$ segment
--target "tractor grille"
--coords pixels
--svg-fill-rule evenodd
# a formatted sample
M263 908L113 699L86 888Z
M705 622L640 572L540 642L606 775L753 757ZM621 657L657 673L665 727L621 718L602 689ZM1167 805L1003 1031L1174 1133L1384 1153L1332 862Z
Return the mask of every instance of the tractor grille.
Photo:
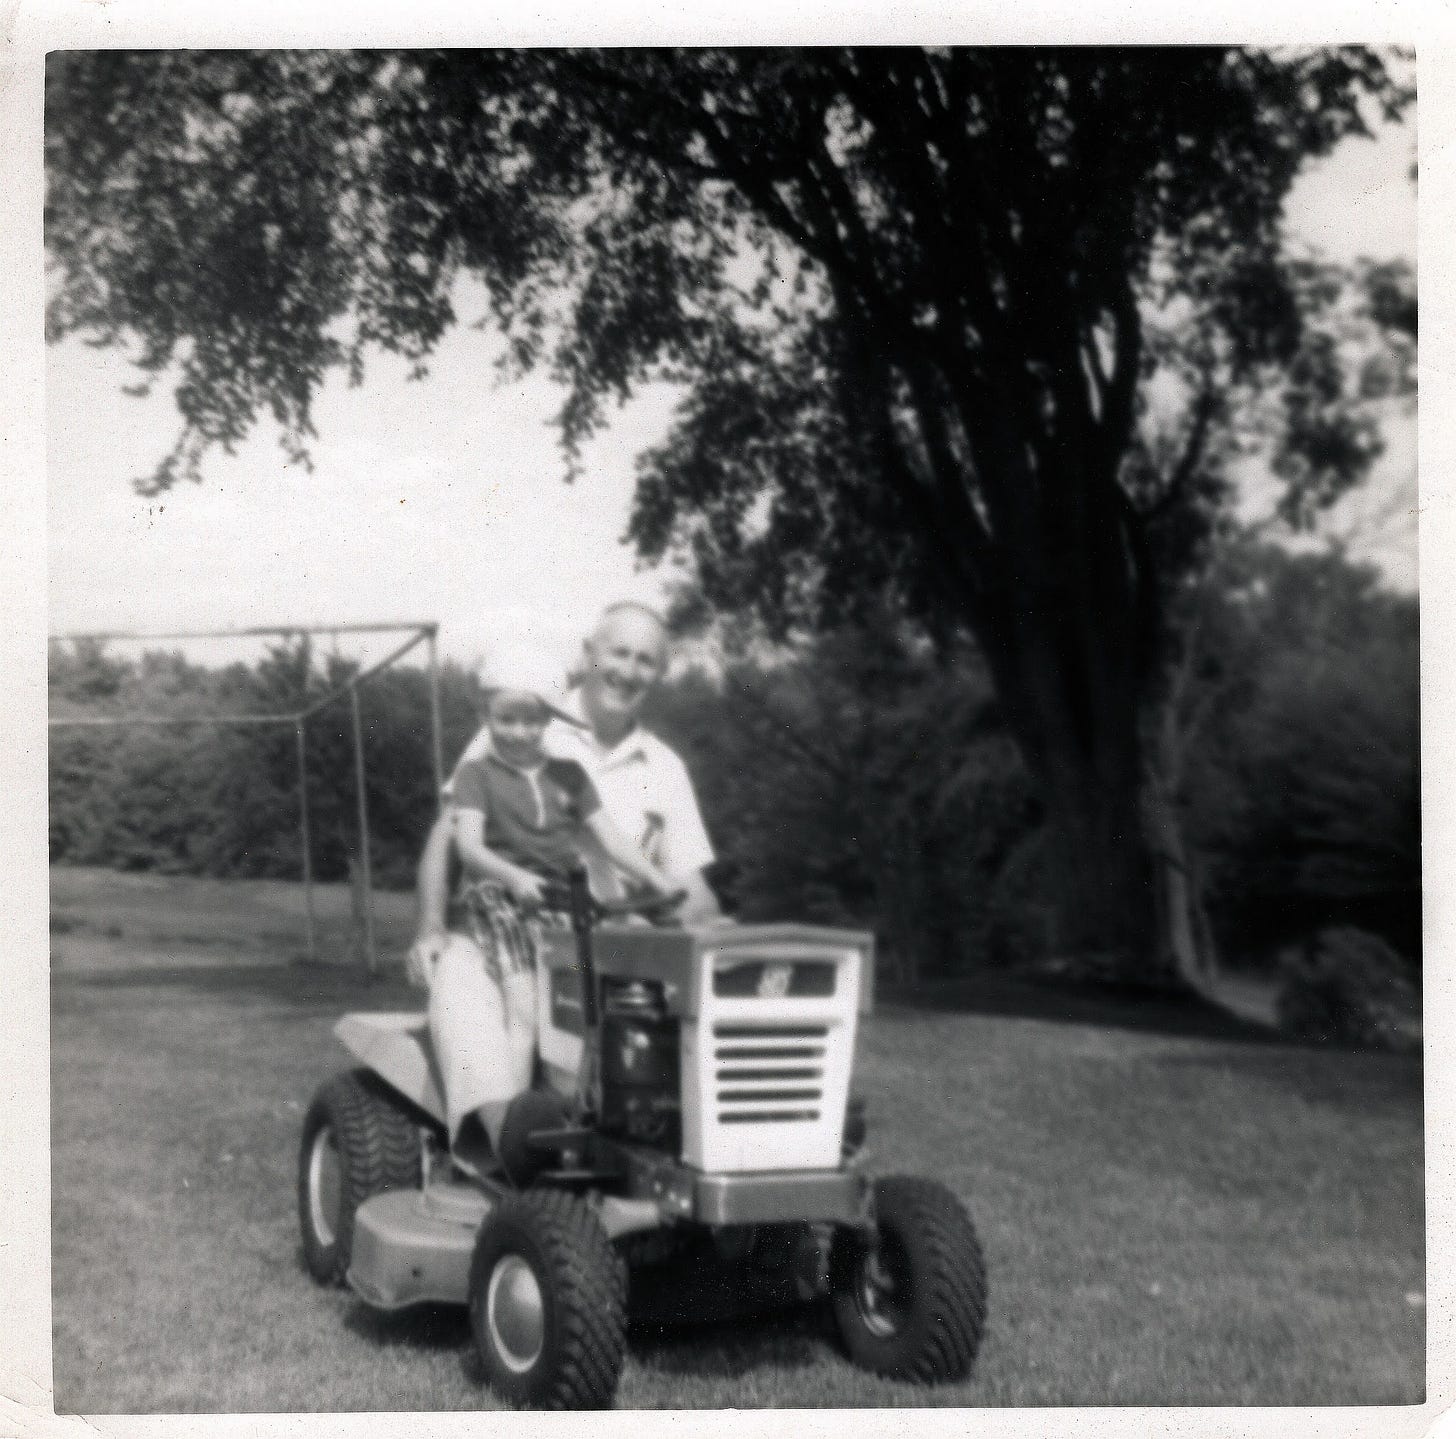
M856 1026L861 949L829 940L754 944L748 936L734 936L734 942L702 950L696 1014L682 1028L683 1162L709 1173L747 1173L836 1168L841 1161L843 1128Z
M774 994L794 998L812 997L821 998L834 995L838 966L832 962L811 960L786 963L763 960L752 960L715 970L713 977L714 994L723 997L744 997L763 996L765 982L778 981Z
M828 1033L826 1026L775 1027L739 1025L713 1026L716 1115L722 1124L774 1123L818 1120L822 1109L824 1066Z

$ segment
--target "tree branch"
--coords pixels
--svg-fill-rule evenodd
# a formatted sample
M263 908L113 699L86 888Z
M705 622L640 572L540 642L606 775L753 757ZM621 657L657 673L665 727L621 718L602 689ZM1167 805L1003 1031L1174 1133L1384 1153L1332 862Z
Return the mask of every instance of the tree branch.
M1169 478L1162 494L1143 512L1149 521L1159 518L1181 499L1196 472L1205 452L1212 422L1217 410L1217 399L1210 379L1207 375L1194 403L1189 431L1182 453Z
M847 784L852 776L847 767L830 758L821 746L817 746L802 736L794 726L777 714L767 700L753 691L750 686L730 680L734 693L764 719L787 753L806 761L837 784Z
M1142 356L1141 321L1131 283L1124 277L1115 288L1111 308L1114 321L1114 350L1112 368L1104 394L1105 400L1101 421L1103 455L1113 467L1125 452L1132 430L1136 391Z

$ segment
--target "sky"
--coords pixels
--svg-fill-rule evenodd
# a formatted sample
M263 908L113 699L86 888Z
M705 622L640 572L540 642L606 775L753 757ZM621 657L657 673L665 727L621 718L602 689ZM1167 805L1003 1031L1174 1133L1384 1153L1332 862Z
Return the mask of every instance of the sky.
M337 378L317 400L313 473L289 466L272 430L263 424L235 456L210 455L201 482L146 499L131 488L169 449L179 424L168 393L137 400L121 392L135 377L120 354L68 341L47 355L48 598L51 632L192 630L270 625L438 620L443 654L470 664L496 639L529 640L569 661L581 633L604 603L623 597L660 600L666 574L640 571L622 537L628 517L636 456L661 438L670 422L672 397L665 389L648 392L622 409L586 454L583 477L568 487L551 420L561 397L544 376L502 387L492 373L497 340L467 323L484 312L481 297L466 285L458 307L463 323L445 337L423 381L408 382L404 363L376 356L357 390ZM1299 180L1287 208L1290 238L1340 260L1358 255L1415 257L1415 191L1406 175L1414 153L1411 130L1390 128L1374 140L1352 140ZM1415 588L1414 418L1395 425L1369 492L1352 503L1380 516L1380 534L1369 550L1395 584ZM203 662L253 657L258 646L233 641L185 648ZM347 637L338 646L367 662L395 640Z

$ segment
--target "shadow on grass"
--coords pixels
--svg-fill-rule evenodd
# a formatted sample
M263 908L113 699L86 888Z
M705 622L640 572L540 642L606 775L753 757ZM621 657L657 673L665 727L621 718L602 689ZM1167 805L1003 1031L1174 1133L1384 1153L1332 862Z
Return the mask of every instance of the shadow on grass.
M1239 1076L1272 1085L1310 1104L1374 1113L1419 1110L1423 1102L1423 1064L1421 1055L1327 1045L1301 1045L1287 1040L1284 1045L1240 1055L1237 1067ZM1159 1067L1173 1071L1214 1073L1229 1070L1228 1061L1215 1053L1160 1054L1153 1062Z
M346 1312L343 1325L353 1334L381 1348L402 1348L419 1351L440 1352L470 1346L473 1353L468 1312L464 1306L428 1304L395 1311L382 1311L373 1309L361 1301L355 1301Z
M1189 992L1148 991L1129 986L1107 985L1050 978L1031 979L1000 973L985 972L954 980L925 985L913 992L885 987L876 1000L885 1014L910 1016L919 1013L965 1013L1156 1033L1166 1035L1262 1045L1289 1045L1289 1037L1236 1017Z
M912 1019L920 1015L968 1014L1140 1032L1280 1049L1331 1052L1383 1052L1296 1038L1241 1019L1190 992L1147 991L1129 987L984 972L955 980L925 985L915 991L881 988L876 1008L887 1019ZM264 959L255 962L146 965L112 969L52 970L51 988L63 1005L66 994L177 989L222 1000L259 999L296 1009L300 1018L352 1010L424 1010L424 994L408 984L399 965L387 965L372 979L352 965ZM1402 1056L1419 1073L1420 1056Z
M638 1363L657 1372L702 1380L736 1379L759 1370L795 1371L820 1367L829 1337L829 1329L819 1311L801 1309L754 1317L697 1322L632 1322L628 1335L628 1354ZM360 1302L349 1307L343 1323L352 1334L380 1348L428 1352L461 1351L462 1373L471 1384L487 1385L487 1376L472 1337L467 1310L462 1306L423 1306L390 1313L375 1311Z
M822 1367L831 1332L824 1307L800 1305L771 1312L697 1322L634 1321L629 1334L629 1349L638 1362L658 1372L700 1379L736 1379L759 1370L799 1371Z
M629 1317L628 1352L638 1363L657 1372L701 1379L734 1379L762 1369L797 1370L821 1366L832 1328L824 1306L783 1305L765 1310L761 1305L739 1304L728 1291L699 1295L697 1302L686 1288L675 1292L679 1313L667 1318L657 1305L651 1313L634 1303ZM488 1382L473 1340L468 1312L464 1306L427 1304L396 1311L378 1311L359 1300L348 1305L343 1322L346 1330L376 1347L424 1352L462 1351L463 1374L473 1384Z
M885 1015L909 1017L921 1013L968 1013L1110 1027L1256 1043L1289 1042L1190 996L1158 994L1050 980L1035 981L997 974L985 974L923 988L917 992L893 991L881 995L880 1006ZM389 966L373 981L351 966L262 960L253 962L139 966L104 970L57 970L52 975L53 989L110 991L179 988L220 999L259 997L304 1009L422 1008L423 995L408 985L398 967Z

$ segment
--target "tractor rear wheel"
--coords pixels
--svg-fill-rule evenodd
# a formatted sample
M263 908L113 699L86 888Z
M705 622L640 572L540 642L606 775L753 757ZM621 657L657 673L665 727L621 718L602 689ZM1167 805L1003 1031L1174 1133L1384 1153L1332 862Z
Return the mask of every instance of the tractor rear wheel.
M965 1378L973 1365L984 1331L987 1302L985 1262L973 1224L957 1198L942 1184L918 1178L891 1175L876 1182L874 1193L878 1242L871 1247L860 1233L846 1228L837 1235L831 1261L831 1294L836 1323L850 1357L857 1365L888 1377L924 1383L941 1383Z
M626 1278L624 1266L593 1211L582 1199L563 1191L541 1188L507 1196L485 1222L475 1248L469 1284L469 1307L472 1329L488 1380L501 1396L520 1406L544 1409L591 1409L611 1406L625 1356Z
M298 1163L298 1206L305 1258L311 1274L322 1284L342 1284L350 1263L356 1211L363 1202L379 1192L419 1186L421 1177L420 1126L409 1105L371 1071L360 1069L339 1075L319 1089L305 1117Z

